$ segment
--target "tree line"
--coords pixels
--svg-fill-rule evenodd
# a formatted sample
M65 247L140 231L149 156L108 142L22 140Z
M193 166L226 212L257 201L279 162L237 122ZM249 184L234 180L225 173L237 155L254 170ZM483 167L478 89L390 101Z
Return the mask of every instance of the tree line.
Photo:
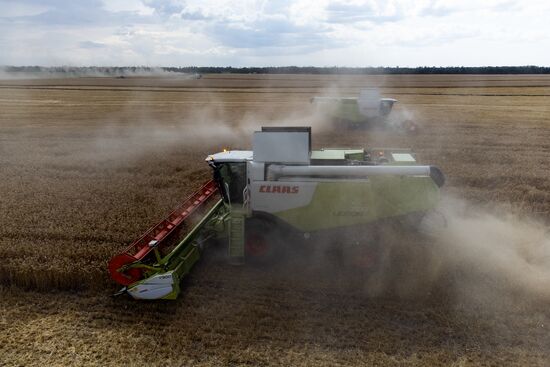
M382 74L550 74L550 67L534 66L503 66L459 67L437 67L433 66L413 67L312 67L285 66L283 67L178 67L168 67L163 69L175 72L199 73L203 74L208 73L263 74L349 74L353 75L358 74L369 74L373 75Z
M323 67L306 66L304 67L296 66L268 67L215 67L209 66L167 67L126 66L116 67L99 67L95 66L85 67L69 67L65 66L53 67L31 66L6 66L1 69L6 72L46 73L67 74L99 74L107 76L115 76L128 74L153 73L161 70L165 72L196 74L220 73L241 74L329 74L343 75L347 74L354 75L362 74L371 75L398 74L550 74L550 67L529 65L525 66L490 66L468 67L459 66L445 67L428 66L416 67Z

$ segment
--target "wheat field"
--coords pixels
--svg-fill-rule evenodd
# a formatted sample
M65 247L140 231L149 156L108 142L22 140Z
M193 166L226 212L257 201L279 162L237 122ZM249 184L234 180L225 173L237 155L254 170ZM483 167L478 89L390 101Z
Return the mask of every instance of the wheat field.
M209 251L184 283L182 295L176 302L139 302L109 296L118 289L106 274L107 261L195 190L210 174L203 158L224 148L251 148L250 132L264 124L312 125L314 146L387 146L413 149L421 162L438 165L448 178L443 193L488 210L507 210L518 218L528 217L543 225L550 219L550 77L537 75L324 76L304 75L219 75L207 75L198 80L173 80L166 78L89 78L0 81L0 287L0 365L157 365L161 366L268 365L332 366L337 365L430 365L455 366L546 365L550 359L550 315L545 298L528 297L519 289L511 290L490 277L475 278L469 268L439 266L427 281L408 267L391 271L397 275L388 292L370 292L363 276L324 259L312 262L300 257L274 268L234 267L225 264L215 250ZM398 98L395 115L414 119L421 128L417 135L380 131L348 131L335 129L311 109L310 98L317 95L355 95L363 87L378 87L383 96ZM435 253L428 252L416 257L416 266L441 264ZM462 277L469 278L481 291L464 296ZM400 239L415 244L415 237Z

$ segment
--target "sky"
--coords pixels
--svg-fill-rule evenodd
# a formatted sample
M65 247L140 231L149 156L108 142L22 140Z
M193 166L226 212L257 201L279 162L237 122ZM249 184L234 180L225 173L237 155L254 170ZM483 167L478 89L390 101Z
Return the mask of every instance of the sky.
M0 0L0 65L85 66L269 66L347 66L352 67L375 66L478 66L529 65L550 66L550 2L542 0L322 0L271 1L245 0L66 0Z

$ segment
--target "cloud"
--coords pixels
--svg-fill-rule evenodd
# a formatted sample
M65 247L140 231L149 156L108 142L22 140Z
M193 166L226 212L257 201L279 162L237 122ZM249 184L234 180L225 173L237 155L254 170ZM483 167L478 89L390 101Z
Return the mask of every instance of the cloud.
M546 49L550 48L550 39L544 36L550 29L546 16L550 11L550 4L542 0L521 1L517 0L357 0L240 0L71 0L0 0L0 64L83 65L232 65L236 66L297 64L302 65L460 65L472 62L488 65L513 64L514 60L535 64L547 64ZM511 49L522 51L510 53Z
M241 48L296 48L302 49L313 46L318 47L335 47L334 43L329 36L326 28L311 26L303 26L295 24L286 17L278 16L267 16L258 19L252 22L242 23L217 21L212 27L208 27L208 33L212 37L228 47Z
M444 17L459 13L478 12L482 11L497 12L512 12L521 10L521 2L514 0L486 0L482 2L471 0L456 1L446 0L431 0L421 8L419 15L424 16Z
M420 11L420 15L425 16L443 17L446 16L450 15L458 11L460 9L445 5L440 5L434 2L432 2L432 6L428 6L424 8Z
M211 3L194 1L162 0L150 0L145 3L154 9L156 14L175 24L178 20L189 25L196 33L201 34L226 48L255 50L262 54L285 53L283 54L304 53L319 47L338 47L334 39L330 38L330 27L319 22L301 23L291 17L290 13L291 1L246 1L242 2L220 1L215 4Z
M148 0L143 3L149 7L153 9L158 14L164 16L169 16L174 14L178 14L182 12L185 6L185 5L176 1L166 0Z
M89 49L106 48L107 46L106 44L97 42L89 41L83 41L79 43L79 46L80 48Z
M331 3L326 7L327 15L327 21L333 23L351 23L367 21L375 23L394 22L404 18L404 14L401 8L390 2L382 4L375 2L367 2L363 3Z
M7 18L15 17L20 16L24 16L35 15L47 10L47 7L39 4L30 4L23 1L0 1L0 8L2 11L0 17Z
M466 27L460 27L440 25L436 27L420 27L412 31L407 31L401 26L396 26L384 33L385 37L377 38L376 41L379 45L415 49L424 48L428 46L435 46L443 44L447 45L451 45L457 41L464 40L475 37L477 30Z
M49 0L22 0L19 4L34 8L42 7L43 10L30 15L26 15L7 17L2 18L9 20L13 23L20 24L48 25L57 27L62 26L70 26L83 27L93 25L105 25L109 24L113 25L123 23L139 23L146 22L149 18L140 14L136 11L110 11L104 8L104 2L100 0L88 0L84 1L80 0L71 1ZM0 6L4 6L1 2Z

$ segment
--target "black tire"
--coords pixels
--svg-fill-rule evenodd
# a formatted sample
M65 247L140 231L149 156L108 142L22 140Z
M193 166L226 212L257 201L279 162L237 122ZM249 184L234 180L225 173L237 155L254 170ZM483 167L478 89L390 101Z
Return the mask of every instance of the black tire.
M246 221L245 234L245 261L252 264L265 265L274 264L281 260L286 251L286 240L281 231L275 223L264 219L252 218Z

